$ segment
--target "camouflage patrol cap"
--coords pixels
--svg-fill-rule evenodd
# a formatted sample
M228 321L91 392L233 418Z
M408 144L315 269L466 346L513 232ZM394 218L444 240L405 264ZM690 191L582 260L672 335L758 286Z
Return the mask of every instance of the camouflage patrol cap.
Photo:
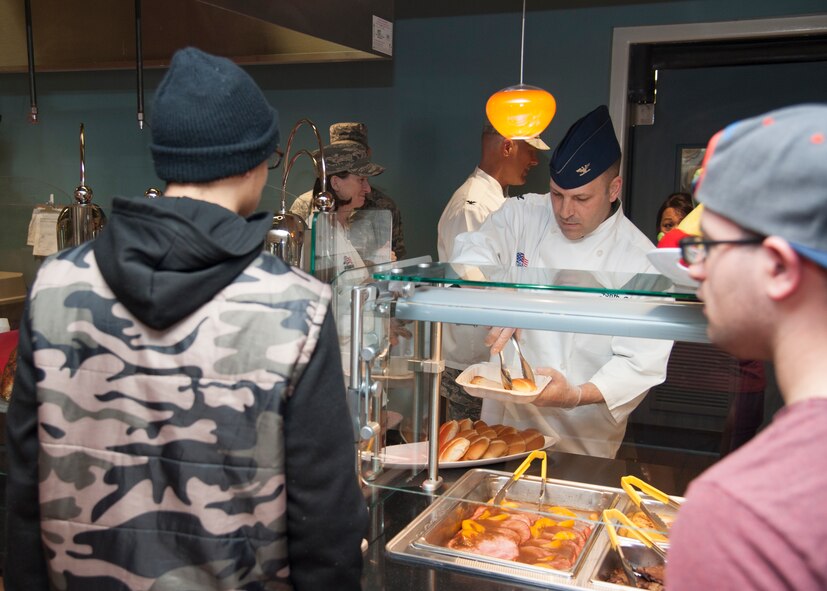
M342 142L357 142L365 147L369 147L367 135L367 127L364 123L354 122L343 122L331 124L329 131L330 139L331 144Z
M368 177L375 176L384 172L384 167L371 162L364 147L354 142L347 141L333 144L324 147L324 158L326 169L328 175L346 172Z

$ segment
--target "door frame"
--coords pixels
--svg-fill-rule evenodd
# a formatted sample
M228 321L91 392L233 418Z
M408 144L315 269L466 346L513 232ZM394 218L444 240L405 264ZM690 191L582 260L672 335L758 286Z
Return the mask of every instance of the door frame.
M741 40L759 37L791 37L827 33L827 14L762 19L629 27L617 27L613 28L609 109L618 139L623 151L623 160L621 170L625 170L626 146L631 111L627 96L631 47L636 44L682 42L721 40Z

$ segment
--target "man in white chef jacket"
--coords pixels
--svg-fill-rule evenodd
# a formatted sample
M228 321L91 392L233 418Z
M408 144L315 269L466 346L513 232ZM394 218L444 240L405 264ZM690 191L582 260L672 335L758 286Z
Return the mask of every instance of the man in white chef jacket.
M550 194L530 194L509 200L488 218L478 231L457 236L452 262L474 265L498 265L631 273L655 272L645 254L655 246L624 216L620 201L622 180L619 174L621 153L606 106L601 106L574 123L553 153L550 164ZM525 357L538 368L536 373L553 377L534 404L502 403L485 398L481 418L488 423L505 423L521 429L534 427L549 435L560 435L556 450L613 458L622 442L628 417L650 388L664 381L672 341L539 331L523 331L520 338ZM503 348L512 331L494 329L487 339L493 355Z
M456 190L443 211L438 224L438 255L440 261L451 261L455 237L461 233L477 230L489 215L500 208L508 196L508 186L523 186L531 168L538 164L537 151L550 149L540 137L527 140L511 140L503 138L486 119L482 132L480 160L478 166L460 187ZM481 409L481 399L468 395L455 382L457 376L470 365L488 360L489 350L484 341L488 331L484 328L475 326L446 324L443 331L443 351L446 367L442 375L441 394L447 398L447 419L479 418Z

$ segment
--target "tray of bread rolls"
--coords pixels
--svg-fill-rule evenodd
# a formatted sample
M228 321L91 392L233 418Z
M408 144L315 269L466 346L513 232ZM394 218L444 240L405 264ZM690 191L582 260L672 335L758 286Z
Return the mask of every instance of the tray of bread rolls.
M535 401L543 389L551 380L550 376L536 375L534 383L522 378L515 377L521 375L521 369L515 368L509 368L512 378L512 390L503 387L499 364L487 362L472 365L467 368L456 378L456 382L469 394L476 397L493 399L503 402L511 402L519 404L527 404Z
M523 458L533 451L539 449L546 449L559 441L559 436L543 434L535 429L518 430L514 427L500 424L490 426L481 420L475 421L466 418L459 421L449 421L442 424L439 430L439 466L443 468L465 468L497 463ZM386 468L407 468L428 466L428 441L386 446L378 455ZM362 457L366 460L371 458L370 452L363 452Z

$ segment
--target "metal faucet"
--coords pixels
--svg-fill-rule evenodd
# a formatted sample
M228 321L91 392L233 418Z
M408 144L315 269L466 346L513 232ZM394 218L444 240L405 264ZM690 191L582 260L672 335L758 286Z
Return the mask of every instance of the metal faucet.
M265 240L265 249L281 258L290 265L302 267L306 237L308 228L306 222L300 217L287 211L286 205L287 183L292 167L299 156L303 154L308 156L313 162L317 177L320 182L321 189L314 199L315 206L321 211L328 212L333 209L334 199L326 189L326 183L327 179L322 140L315 123L305 118L299 120L293 127L289 135L284 158L286 162L283 173L281 202L279 211L274 215L272 227ZM318 156L305 149L301 149L290 158L291 148L296 132L304 124L309 125L313 131L319 147Z

